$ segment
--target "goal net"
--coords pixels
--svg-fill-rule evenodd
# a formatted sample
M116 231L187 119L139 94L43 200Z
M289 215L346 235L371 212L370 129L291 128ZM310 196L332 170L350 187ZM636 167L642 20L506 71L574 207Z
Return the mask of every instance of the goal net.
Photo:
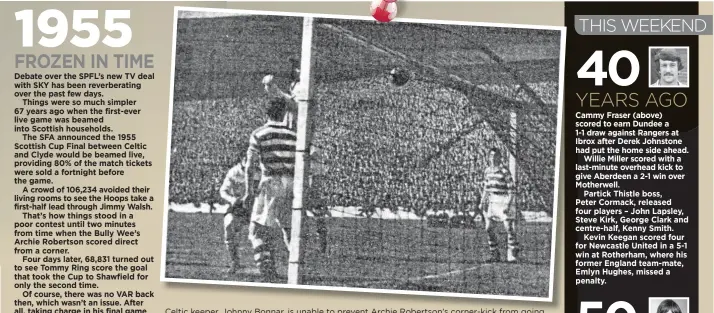
M303 284L329 286L546 297L549 291L556 160L556 138L560 32L554 31L473 26L391 23L387 25L374 22L319 18L314 21L315 101L313 145L319 152L311 159L313 182L307 190L307 207L325 206L331 214L327 217L306 216L300 249L304 256L300 269ZM169 201L177 203L213 202L225 171L239 160L251 130L265 122L259 107L266 97L259 83L264 75L278 73L278 85L287 90L288 80L280 75L289 69L288 57L300 57L302 17L243 16L226 18L179 20L178 36L192 39L177 41L174 117ZM517 231L523 260L520 264L485 263L489 251L481 214L477 210L484 170L488 165L488 151L493 148L501 150L515 175L519 219ZM413 72L416 76L402 88L389 85L387 72L397 66ZM328 249L321 253L316 232L318 219L323 219L327 232ZM496 227L503 248L507 239L501 225Z

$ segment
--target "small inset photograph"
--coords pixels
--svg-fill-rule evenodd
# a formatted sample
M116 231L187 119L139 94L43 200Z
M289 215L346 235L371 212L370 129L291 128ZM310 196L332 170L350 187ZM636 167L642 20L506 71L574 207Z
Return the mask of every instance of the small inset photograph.
M689 47L649 47L650 83L650 88L689 88Z
M649 313L689 313L689 297L650 297L649 300Z

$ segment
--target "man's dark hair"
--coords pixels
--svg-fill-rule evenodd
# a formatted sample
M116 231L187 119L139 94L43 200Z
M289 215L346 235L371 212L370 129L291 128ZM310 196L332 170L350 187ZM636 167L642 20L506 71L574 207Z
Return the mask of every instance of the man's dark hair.
M669 313L667 312L676 313L682 313L682 311L678 304L674 301L670 299L668 299L661 302L657 309L657 313Z
M660 60L677 62L678 69L681 70L685 67L680 56L675 49L661 49L656 55L654 59L655 62L657 66L658 72L659 70L660 64Z
M279 97L277 97L270 100L269 101L267 106L266 113L268 117L271 121L282 121L284 116L286 112L287 106L286 99Z

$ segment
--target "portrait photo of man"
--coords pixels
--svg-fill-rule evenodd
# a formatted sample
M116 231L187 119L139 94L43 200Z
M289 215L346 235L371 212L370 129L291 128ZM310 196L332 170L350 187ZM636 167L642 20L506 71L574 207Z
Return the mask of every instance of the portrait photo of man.
M687 88L689 80L688 70L689 60L689 47L650 47L650 88Z
M666 298L658 297L649 298L649 313L689 313L689 308L688 306L689 302L689 298L673 297Z

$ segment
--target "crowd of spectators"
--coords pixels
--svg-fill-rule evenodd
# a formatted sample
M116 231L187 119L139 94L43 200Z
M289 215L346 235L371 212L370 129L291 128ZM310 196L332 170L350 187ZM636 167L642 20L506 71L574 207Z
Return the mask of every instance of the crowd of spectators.
M473 104L462 95L442 88L420 85L396 92L388 86L376 91L374 87L378 82L361 82L371 87L372 93L365 95L357 82L350 88L339 88L344 92L322 94L318 100L321 109L317 115L319 128L313 142L323 151L317 161L328 170L317 179L313 195L318 199L323 199L333 206L347 206L389 208L400 208L422 214L431 211L453 210L474 215L479 200L482 173L487 165L487 151L491 148L508 149L487 121L477 115L472 108ZM532 197L521 196L520 201L539 201L548 197ZM535 178L535 184L543 184L553 177ZM530 184L526 180L519 189L527 190ZM553 165L540 164L536 165L552 169Z
M479 202L482 174L487 165L487 151L494 146L508 153L509 148L502 140L506 134L498 133L509 127L491 127L495 123L503 126L509 119L500 117L506 112L491 112L489 116L479 115L474 103L463 95L442 87L414 82L398 90L377 79L342 82L318 86L313 143L321 151L314 161L315 175L310 196L322 205L334 207L347 206L369 208L403 209L423 216L429 211L451 210L474 216ZM184 120L181 132L172 138L170 202L218 201L216 191L226 170L238 161L249 132L263 122L254 99L238 99L177 105L174 120ZM519 170L529 175L519 175L519 202L539 210L550 210L552 206L553 163L542 162L555 157L542 154L554 154L554 150L538 142L527 142L520 145ZM557 85L544 83L531 86L547 103L557 96ZM487 89L507 96L516 90L492 86Z

